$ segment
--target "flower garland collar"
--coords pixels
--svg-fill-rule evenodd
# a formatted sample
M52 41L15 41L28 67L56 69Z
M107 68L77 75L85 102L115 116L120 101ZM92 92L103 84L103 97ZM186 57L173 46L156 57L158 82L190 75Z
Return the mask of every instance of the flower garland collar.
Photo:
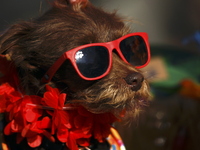
M51 142L59 141L66 144L67 147L72 150L78 150L78 146L86 147L90 145L91 136L100 142L106 141L104 140L110 135L111 124L118 120L114 115L110 113L98 114L94 114L88 111L82 106L75 106L71 104L65 104L65 102L67 95L66 93L60 93L57 88L53 88L46 84L46 91L42 97L35 95L28 95L24 94L20 91L16 85L18 85L18 80L15 68L8 71L6 66L11 65L4 55L0 55L0 73L4 75L0 77L0 113L5 113L5 116L8 123L3 130L5 135L17 134L16 142L19 143L24 139L26 139L29 146L34 148L40 146L42 142L43 137L47 137Z

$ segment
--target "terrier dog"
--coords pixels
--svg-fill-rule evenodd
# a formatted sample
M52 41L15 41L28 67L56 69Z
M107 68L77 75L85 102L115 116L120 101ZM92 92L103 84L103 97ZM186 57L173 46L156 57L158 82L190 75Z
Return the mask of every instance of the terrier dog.
M5 137L5 141L11 150L20 149L65 149L90 149L94 150L101 149L110 149L111 145L105 142L110 132L110 125L119 118L136 116L140 110L142 106L146 106L149 98L149 90L147 82L139 69L147 65L150 59L149 47L146 33L131 33L130 29L116 13L109 13L97 8L86 0L55 0L51 6L53 7L42 16L34 20L15 24L8 29L5 33L0 36L0 43L1 61L4 65L0 64L2 76L0 91L0 102L4 104L6 108L1 107L1 112L5 113L5 127L4 131ZM96 127L98 126L98 134L103 134L98 139ZM23 121L19 122L19 117L23 117ZM103 129L96 124L103 125ZM93 118L93 123L88 122ZM85 123L85 117L89 119ZM43 123L42 127L37 125ZM79 117L76 116L78 111Z

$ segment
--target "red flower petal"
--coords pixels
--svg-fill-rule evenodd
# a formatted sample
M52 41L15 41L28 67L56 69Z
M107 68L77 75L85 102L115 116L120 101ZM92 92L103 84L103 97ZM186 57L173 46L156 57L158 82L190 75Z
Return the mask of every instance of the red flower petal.
M75 139L88 138L89 138L93 135L90 133L87 134L82 132L82 129L76 129L71 131L70 132L70 136L71 136Z
M86 147L90 145L90 139L88 138L89 139L82 138L77 140L76 139L77 144L81 146Z
M45 102L47 106L54 108L58 108L58 95L54 95L53 93L49 92L45 92L44 95L43 101Z
M36 125L36 123L32 124L30 124L26 126L25 127L22 131L21 135L24 137L29 137L27 138L31 137L35 137L35 136L40 134L44 131L38 129Z
M37 124L39 129L46 129L51 127L51 121L49 117L44 117L41 121L37 122L39 123Z
M21 143L24 138L24 137L21 136L21 134L17 134L16 142L17 144Z
M83 107L79 107L78 110L79 115L87 117L93 117L94 114L90 112Z
M48 132L45 130L43 130L43 135L47 137L50 141L55 142L55 138Z
M10 112L13 108L13 104L9 104L6 109L7 112ZM12 119L12 118L11 117L11 119Z
M6 110L7 105L8 101L6 99L5 93L4 95L0 95L0 113L4 113Z
M11 123L12 122L8 123L4 129L4 134L6 135L10 135L12 133L11 130Z
M86 119L87 118L79 115L77 115L74 119L74 124L76 128L78 128L82 127Z
M54 94L52 95L59 95L60 94L57 88L52 88L51 86L47 85L46 86L47 91L51 92L52 93Z
M68 138L68 142L66 144L70 150L78 150L78 146L75 139L74 139L72 134L71 133L70 131L70 136Z
M93 125L93 118L87 117L89 118L87 118L79 115L75 117L74 120L75 127L79 129L85 134L89 134L91 131L91 129Z
M61 108L61 110L64 106L64 104L66 99L66 95L67 94L63 93L59 95L59 100L58 98L59 105Z
M21 127L20 123L19 123L14 120L11 121L11 126L12 132L18 132L22 130L22 125Z
M95 139L96 139L100 142L102 142L107 138L110 133L110 127L112 127L108 124L103 125L105 126L99 125L96 124L94 127L94 134L93 132Z
M32 106L30 106L26 104L23 106L26 107L22 109L24 109L22 116L24 116L24 119L26 119L26 121L30 122L34 122L38 120L38 119L42 114L42 110L36 108Z
M66 98L66 94L64 93L60 94L57 88L53 88L47 85L46 88L47 88L47 92L44 93L44 96L43 100L46 104L46 105L56 109L61 109L65 106L64 105Z
M83 133L87 135L87 134L91 134L93 126L94 125L90 125L88 126L86 125L81 128L81 129Z
M5 83L1 85L0 88L0 95L5 94L3 93L9 94L14 91L14 88L9 85L8 83Z
M58 126L61 124L65 126L67 128L71 128L71 125L69 121L69 116L68 112L62 110L58 110L57 113L57 117L56 115L55 120L52 121L56 121L54 122L58 124Z
M21 133L22 138L23 137L26 137L27 134L30 129L31 124L27 124L29 125L25 126Z
M66 129L61 129L57 131L57 136L58 140L64 143L67 142L69 134L68 130Z
M37 120L38 116L33 110L33 109L28 108L26 111L25 117L28 122L35 122L33 121Z
M28 144L29 146L33 148L37 147L41 145L42 137L43 136L37 135L36 136L27 138Z
M109 118L110 120L109 115L110 114L105 113L107 114L97 114L95 120L102 124L104 124L107 123L105 124L110 123L110 122Z

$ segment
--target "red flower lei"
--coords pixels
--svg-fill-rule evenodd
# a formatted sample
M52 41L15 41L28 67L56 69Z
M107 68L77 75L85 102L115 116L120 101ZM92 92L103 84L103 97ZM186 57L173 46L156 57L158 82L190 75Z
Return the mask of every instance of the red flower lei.
M5 113L6 117L8 123L4 129L4 135L10 135L16 132L17 136L17 143L20 143L25 137L27 140L27 142L30 147L38 147L42 142L44 136L53 142L55 142L55 136L61 142L66 143L67 148L74 150L78 150L78 146L82 146L85 147L90 145L90 139L92 136L100 142L102 142L107 138L110 133L111 125L114 122L118 120L114 115L110 113L98 114L94 114L88 111L82 106L75 106L68 104L64 104L66 99L67 93L60 93L57 88L53 88L46 84L46 91L42 97L35 95L26 95L19 91L17 85L18 81L15 70L10 70L7 72L5 66L10 64L2 54L0 57L0 64L1 72L5 76L0 78L0 83L2 83L0 86L0 113ZM11 82L8 82L7 78L10 79L12 78ZM12 75L10 72L12 71Z

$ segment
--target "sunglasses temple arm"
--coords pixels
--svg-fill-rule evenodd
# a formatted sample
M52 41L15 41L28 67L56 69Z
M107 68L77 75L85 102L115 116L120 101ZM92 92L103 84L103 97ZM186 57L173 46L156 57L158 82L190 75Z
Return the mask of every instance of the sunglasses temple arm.
M66 59L65 55L64 55L60 57L48 70L44 75L41 80L42 83L46 83L50 82L54 75L57 71L59 68L63 63Z

